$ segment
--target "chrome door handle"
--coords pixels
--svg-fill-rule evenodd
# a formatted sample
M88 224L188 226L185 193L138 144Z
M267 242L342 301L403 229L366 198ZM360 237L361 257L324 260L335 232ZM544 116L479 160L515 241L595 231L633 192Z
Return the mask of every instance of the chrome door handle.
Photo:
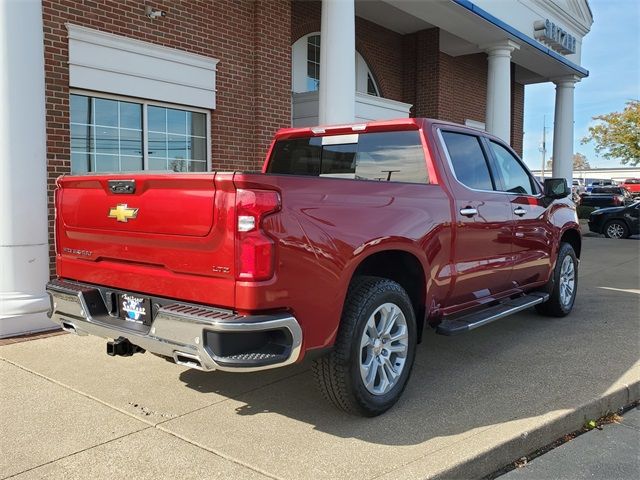
M476 208L469 207L465 207L465 208L460 209L460 214L467 217L472 217L476 215L478 213Z
M527 210L521 207L517 207L514 211L514 215L515 214L519 216L522 216L526 214L527 212Z

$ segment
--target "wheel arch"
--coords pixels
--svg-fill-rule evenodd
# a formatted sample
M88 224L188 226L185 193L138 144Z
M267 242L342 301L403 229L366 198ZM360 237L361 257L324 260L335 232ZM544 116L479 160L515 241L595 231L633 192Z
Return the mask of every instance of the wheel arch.
M414 253L400 249L388 249L375 252L362 259L353 271L349 282L349 286L358 276L375 276L389 279L398 283L407 293L413 306L417 325L418 341L421 340L426 314L426 278L424 265Z
M582 238L580 233L577 229L569 228L562 233L560 240L561 244L563 242L571 245L575 253L577 258L579 259L581 254Z

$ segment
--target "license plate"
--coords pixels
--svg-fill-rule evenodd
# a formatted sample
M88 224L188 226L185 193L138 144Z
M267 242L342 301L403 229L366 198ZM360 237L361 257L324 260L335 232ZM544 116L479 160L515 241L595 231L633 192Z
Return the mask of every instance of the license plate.
M148 324L151 320L151 303L149 298L139 296L130 294L118 294L119 304L119 310L120 316L126 320L137 323Z

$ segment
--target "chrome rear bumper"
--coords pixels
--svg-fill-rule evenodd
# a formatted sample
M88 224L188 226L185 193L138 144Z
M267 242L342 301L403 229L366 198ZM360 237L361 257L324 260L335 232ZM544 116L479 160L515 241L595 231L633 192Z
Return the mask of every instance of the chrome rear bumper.
M205 371L214 370L248 372L276 368L294 363L300 356L302 340L302 331L296 319L288 313L250 316L240 316L230 311L197 305L171 302L158 307L152 322L149 326L132 323L109 314L98 287L65 280L52 280L46 288L51 300L50 318L65 330L80 335L94 335L108 339L125 338L131 343L156 354L172 358L176 363ZM279 340L276 354L270 349L255 347L246 351L236 351L231 354L221 354L214 345L224 344L225 334L231 334L229 338L238 338L238 334L253 334L267 338L270 334ZM215 341L208 341L216 335L222 335Z

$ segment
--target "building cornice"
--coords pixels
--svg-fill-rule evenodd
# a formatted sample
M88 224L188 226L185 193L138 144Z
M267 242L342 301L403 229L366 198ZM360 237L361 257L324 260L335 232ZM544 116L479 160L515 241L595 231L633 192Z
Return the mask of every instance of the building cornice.
M571 11L565 10L556 0L530 0L535 4L539 6L542 10L548 11L556 15L561 22L575 30L582 38L590 31L593 20L590 10L585 0L568 0L566 1L574 7Z

